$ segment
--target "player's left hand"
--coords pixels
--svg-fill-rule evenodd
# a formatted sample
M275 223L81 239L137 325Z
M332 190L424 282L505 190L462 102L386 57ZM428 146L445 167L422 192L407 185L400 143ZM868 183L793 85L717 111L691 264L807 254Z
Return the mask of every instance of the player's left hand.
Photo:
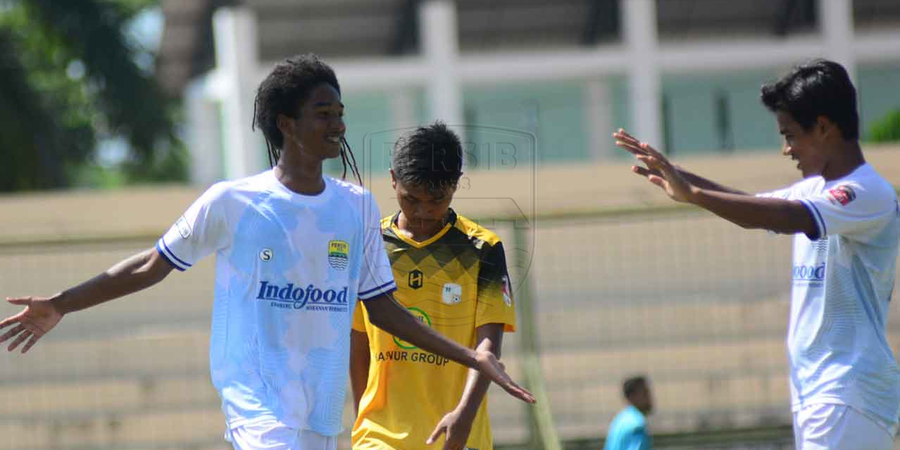
M511 378L505 371L505 367L496 357L492 352L484 350L475 350L476 368L482 373L487 376L495 383L501 387L513 396L528 403L535 403L536 401L532 394L514 382Z
M660 187L674 200L680 202L690 202L693 195L693 187L681 174L677 167L672 164L667 158L647 143L640 141L622 129L612 135L616 140L616 145L633 154L635 158L644 163L646 167L635 166L631 167L633 172L646 178L652 183Z
M446 433L446 439L442 450L462 450L466 448L466 444L470 433L474 417L464 417L463 412L458 409L446 414L438 424L426 442L429 445L435 443L442 434Z

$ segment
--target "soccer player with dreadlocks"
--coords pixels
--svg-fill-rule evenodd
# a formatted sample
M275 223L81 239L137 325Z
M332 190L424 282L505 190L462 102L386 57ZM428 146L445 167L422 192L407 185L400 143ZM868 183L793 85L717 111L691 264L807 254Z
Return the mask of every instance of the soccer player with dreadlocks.
M265 134L272 169L248 178L217 183L196 200L152 248L126 259L91 280L50 297L23 297L8 300L26 309L0 322L0 328L13 327L0 337L0 343L13 338L9 351L24 343L23 354L67 314L145 289L163 280L174 268L182 272L212 252L217 256L210 350L211 378L220 395L227 422L226 437L236 449L334 450L339 431L348 376L350 330L357 299L362 300L372 323L420 347L480 370L515 396L531 402L533 398L509 379L493 353L461 347L425 326L395 302L390 293L396 289L380 234L378 209L369 192L356 185L322 175L323 160L340 156L359 179L354 159L344 137L343 107L338 82L331 68L312 54L280 62L260 85L256 98L254 124Z
M463 152L459 137L440 122L415 130L399 140L392 155L391 176L400 209L381 221L382 234L397 284L396 299L425 323L462 345L500 355L503 334L515 329L515 309L509 286L507 267L502 243L496 234L454 211L450 206L462 174ZM493 446L485 395L490 382L477 371L469 371L410 343L389 335L378 327L368 310L358 309L355 314L351 342L351 382L358 415L352 434L353 448L409 450L428 449L461 450L465 448L491 450Z

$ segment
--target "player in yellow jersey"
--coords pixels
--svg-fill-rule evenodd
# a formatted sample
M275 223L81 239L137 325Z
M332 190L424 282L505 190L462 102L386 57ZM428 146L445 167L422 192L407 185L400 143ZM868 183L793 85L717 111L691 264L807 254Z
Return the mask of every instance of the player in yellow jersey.
M503 247L497 235L451 210L450 205L462 174L462 146L457 135L440 122L418 129L397 141L392 158L391 177L401 211L383 219L381 224L384 242L398 287L395 298L423 322L461 345L491 351L499 358L503 333L515 330L515 313ZM352 431L353 449L411 449L491 450L493 446L485 396L490 383L483 376L396 338L373 326L364 308L357 308L351 335L351 384L359 412Z

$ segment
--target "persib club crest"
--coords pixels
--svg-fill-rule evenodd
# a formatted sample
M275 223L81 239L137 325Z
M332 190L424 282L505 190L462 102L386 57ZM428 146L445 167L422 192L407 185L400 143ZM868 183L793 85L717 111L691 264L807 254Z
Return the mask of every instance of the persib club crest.
M328 250L328 262L334 269L343 270L348 266L349 256L348 258L349 246L348 242L337 240L329 241Z

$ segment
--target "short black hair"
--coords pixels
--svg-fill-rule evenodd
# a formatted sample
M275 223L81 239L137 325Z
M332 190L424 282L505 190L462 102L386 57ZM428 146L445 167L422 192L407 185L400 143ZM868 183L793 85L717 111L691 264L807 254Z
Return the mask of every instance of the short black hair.
M277 64L259 86L254 103L253 129L257 127L262 131L265 138L270 166L278 164L283 146L283 136L278 127L277 121L279 113L294 119L298 117L300 107L308 98L313 89L324 83L330 85L340 94L341 90L334 70L324 61L313 53L288 58ZM349 165L360 184L361 180L354 156L346 140L342 140L341 157L345 178Z
M396 178L404 184L425 186L431 191L439 191L449 187L455 189L462 175L463 157L462 145L459 136L443 123L438 121L432 124L417 128L412 132L400 138L395 145L391 165Z
M782 111L787 113L806 130L811 129L819 116L825 116L838 126L845 140L859 140L859 116L857 108L857 94L848 73L844 67L836 62L823 59L817 59L798 66L778 80L764 85L761 90L761 101L772 112Z
M645 376L634 376L625 380L623 384L623 394L626 399L630 399L639 389L647 387L647 382Z

